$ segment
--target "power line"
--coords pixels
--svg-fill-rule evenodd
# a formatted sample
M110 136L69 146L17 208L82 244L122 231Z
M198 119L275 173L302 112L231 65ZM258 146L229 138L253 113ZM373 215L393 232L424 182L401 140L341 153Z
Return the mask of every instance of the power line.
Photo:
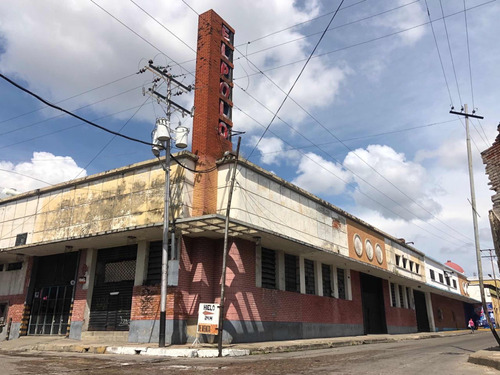
M467 14L465 0L463 2L464 6L464 10L465 26L466 32L467 52L468 56L469 72L470 80L471 94L472 98L473 112L475 109L474 96L473 83L472 79L471 58L470 53L469 38L468 27Z
M267 131L272 124L276 117L279 112L288 98L291 92L300 78L306 67L314 54L314 53L323 39L329 27L335 18L338 12L344 1L345 0L341 0L341 1L335 12L331 18L327 26L316 44L298 75L294 82L286 94L285 98L283 100L273 116L270 122L260 137L258 141L248 156L250 157L265 135Z
M453 101L450 89L446 75L443 62L438 44L436 35L431 17L430 12L428 5L427 0L425 0L425 2L427 13L429 19L429 23L431 27L432 32L438 55L442 71L445 82L449 96L450 102L450 106L453 106Z
M59 104L64 102L86 94L91 92L102 88L113 84L118 82L136 75L138 73L134 73L117 79L102 85L96 87L74 95L64 99L55 102L55 104ZM46 106L47 107L42 107L10 118L3 120L0 121L0 124L31 114L42 110L48 107Z
M442 0L439 0L440 5L442 14L446 37L447 38L448 46L449 51L452 64L453 71L457 88L457 90L460 102L460 106L464 104L461 97L459 85L455 67L453 55L451 48L451 46L447 27L446 20L444 17L444 12L442 4Z
M239 47L250 44L277 34L297 27L325 17L334 13L334 11L326 13L321 15L307 20L279 30L270 33L257 38L250 41L245 42L235 46L235 47ZM359 5L367 0L362 0L357 2L341 8L340 11L342 11L354 6ZM313 34L306 36L308 37L322 33L321 32ZM421 0L416 0L415 3ZM343 25L338 27L345 26ZM328 29L331 30L333 29Z
M445 233L448 235L450 234ZM198 14L197 11L196 13ZM115 18L114 16L113 18ZM437 227L436 229L438 229ZM453 229L452 227L451 229ZM127 26L127 28L128 28L128 27ZM247 92L247 94L248 94L248 93ZM261 105L262 105L262 104L261 103ZM265 107L265 106L264 105L264 107ZM254 147L254 149L255 149L255 148ZM396 203L396 202L395 201L395 203ZM411 212L410 211L410 213L411 213Z
M390 181L386 177L382 175L374 168L347 146L348 145L343 144L346 148L353 152L357 157L369 167L382 177L383 179L389 183L418 206L428 213L433 217L452 230L461 235L464 235L453 228L439 219L433 214L405 193ZM278 109L274 114L272 119L269 125L265 129L263 134L257 143L253 148L248 157L250 157L258 145L276 117L279 111L288 97L290 93L293 88L293 86L288 92L280 107ZM333 134L311 114L296 102L292 97L291 100L303 110L314 120L326 130L335 138L342 143L340 139ZM383 193L368 182L359 176L357 177L376 190L380 192L391 200L395 203L401 205L396 202L390 197ZM312 56L319 43L322 40L320 39L315 48L309 56L306 62L306 66ZM252 96L245 90L242 89L246 94L251 96L255 100L262 106L267 109L265 105ZM264 74L264 76L268 79L277 87L283 92L284 92L274 81ZM263 74L261 70L247 58L246 59L262 74ZM334 16L323 33L322 37L324 36L335 16ZM294 86L303 71L305 67L304 65L297 79L294 84ZM301 134L303 137L313 144L315 144L309 140ZM315 146L319 149L324 152L326 152L319 147ZM296 131L292 126L291 128L295 131L300 134L300 132ZM241 87L236 84L240 89ZM343 4L341 3L339 7ZM331 155L328 156L332 157Z
M0 73L0 77L19 89L30 95L34 97L48 106L63 112L88 124L95 127L114 135L136 142L150 146L153 144L135 138L124 135L106 128L71 112L49 102L33 92L27 89L8 78L4 75Z

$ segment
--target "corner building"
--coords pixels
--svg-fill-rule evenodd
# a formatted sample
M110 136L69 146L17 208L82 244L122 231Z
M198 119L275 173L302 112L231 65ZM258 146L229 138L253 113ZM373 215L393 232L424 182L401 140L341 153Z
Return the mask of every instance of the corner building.
M459 280L467 279L463 274L435 261L430 265L425 254L413 247L248 161L239 159L230 217L226 285L225 318L223 339L227 343L387 333L403 333L465 328L475 300L469 297ZM75 339L103 335L123 338L131 342L158 342L164 185L165 175L157 159L144 162L0 200L0 339L32 335L65 335ZM224 224L232 170L232 48L234 30L212 10L200 15L200 25L195 102L197 114L194 120L192 151L175 155L180 164L171 164L171 204L170 230L173 234L169 249L167 312L167 343L183 343L195 341L199 303L219 303L222 268ZM449 276L441 282L432 280L430 271ZM202 341L211 337L201 335Z

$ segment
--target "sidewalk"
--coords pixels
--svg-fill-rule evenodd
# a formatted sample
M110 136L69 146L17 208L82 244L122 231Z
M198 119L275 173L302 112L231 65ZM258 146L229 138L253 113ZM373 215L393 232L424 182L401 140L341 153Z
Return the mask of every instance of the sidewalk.
M190 344L180 345L173 345L163 348L159 348L157 343L140 344L134 343L122 343L88 342L52 336L27 336L14 340L0 342L0 352L23 351L46 351L103 354L145 355L156 356L199 358L218 357L217 344L201 344L194 346ZM223 356L238 356L329 348L376 343L385 343L453 336L467 335L471 333L467 330L458 331L432 332L392 335L387 334L328 338L248 343L243 343L224 345ZM500 350L481 350L469 356L469 362L487 366L500 370Z

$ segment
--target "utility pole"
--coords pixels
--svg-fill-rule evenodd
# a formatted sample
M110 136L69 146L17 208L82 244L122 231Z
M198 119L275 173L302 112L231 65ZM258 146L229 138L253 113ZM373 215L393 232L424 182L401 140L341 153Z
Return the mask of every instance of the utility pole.
M160 310L159 339L159 347L165 347L166 335L166 314L168 275L168 251L169 229L170 191L170 168L172 131L170 127L171 115L173 111L179 111L183 118L186 114L192 116L193 110L189 110L179 105L171 100L173 87L175 87L175 96L192 90L192 86L187 86L176 80L174 76L169 73L169 67L154 66L151 59L149 65L140 70L140 74L148 70L154 73L158 77L153 80L153 86L147 90L148 94L156 99L158 103L163 102L167 105L166 118L158 118L156 122L156 126L152 133L152 153L160 160L161 151L165 150L165 163L161 165L165 172L164 205L162 248L161 287ZM184 149L187 145L187 128L183 127L179 125L175 130L176 136L176 146ZM167 85L166 95L162 95L157 90L158 88L157 83L162 79ZM174 237L172 232L171 254L174 254L175 248ZM146 94L145 89L142 94Z
M237 146L236 155L233 168L232 173L230 188L228 195L228 200L226 212L225 225L224 237L223 254L222 275L221 286L220 301L219 322L218 326L219 331L218 338L218 357L222 357L222 346L224 314L225 287L226 277L226 268L228 249L228 241L229 221L231 204L234 187L239 155L239 151L241 142L241 138L239 136Z
M483 309L492 333L500 347L500 338L491 323L487 309L484 290L483 274L479 239L479 233L477 220L476 199L475 194L473 170L469 126L469 117L480 119L484 119L484 117L476 115L474 110L470 115L467 111L467 103L462 108L461 112L453 111L453 106L449 113L465 117L466 129L466 140L468 160L468 166L470 186L472 211L475 243L479 282L481 298Z

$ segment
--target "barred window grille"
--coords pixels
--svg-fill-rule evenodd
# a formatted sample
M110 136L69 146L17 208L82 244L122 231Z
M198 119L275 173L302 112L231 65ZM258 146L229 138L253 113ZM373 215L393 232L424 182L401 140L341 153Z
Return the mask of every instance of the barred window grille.
M392 307L396 307L397 306L396 301L396 287L394 283L390 283L391 293L391 305Z
M403 286L399 285L399 293L400 307L404 308L404 301Z
M285 287L286 291L296 292L300 292L299 271L299 266L298 257L290 254L285 254Z
M323 296L332 297L333 295L331 271L331 267L330 265L322 264L322 276L323 292Z
M315 283L314 266L314 262L311 260L306 259L304 260L305 280L306 294L315 294Z
M262 287L270 289L276 289L276 252L273 250L265 248L262 248L261 265L262 283Z
M105 275L104 282L108 283L113 282L127 281L134 280L135 276L135 270L136 260L129 260L127 261L122 261L118 262L106 263L105 268Z
M346 299L346 295L345 276L345 270L341 268L337 268L337 277L338 291L338 295L339 299Z

